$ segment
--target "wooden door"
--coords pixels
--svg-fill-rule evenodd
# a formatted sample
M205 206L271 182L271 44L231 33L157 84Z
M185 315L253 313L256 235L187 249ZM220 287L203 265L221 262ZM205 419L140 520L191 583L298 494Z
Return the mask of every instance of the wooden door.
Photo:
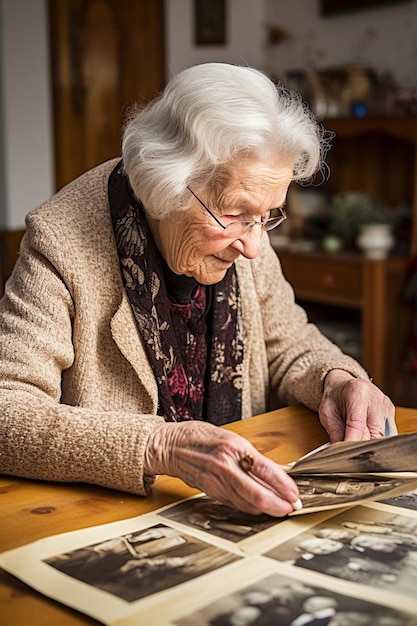
M163 0L49 0L52 83L54 123L55 175L57 189L88 169L101 162L120 154L121 132L125 117L130 107L135 103L144 104L164 86L164 11Z

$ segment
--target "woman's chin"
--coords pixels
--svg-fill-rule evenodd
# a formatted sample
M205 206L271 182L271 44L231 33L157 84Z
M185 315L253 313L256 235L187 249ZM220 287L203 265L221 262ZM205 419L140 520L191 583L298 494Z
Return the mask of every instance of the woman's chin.
M197 267L190 269L187 273L188 276L192 276L198 283L205 285L210 285L218 283L224 278L226 273L233 264L234 261L224 260L215 256L206 257L206 262L200 263Z
M192 274L195 279L201 284L206 285L211 285L215 284L219 282L224 278L227 271L228 267L221 270L217 269L215 270L213 269L207 272L207 271L202 272L200 271Z

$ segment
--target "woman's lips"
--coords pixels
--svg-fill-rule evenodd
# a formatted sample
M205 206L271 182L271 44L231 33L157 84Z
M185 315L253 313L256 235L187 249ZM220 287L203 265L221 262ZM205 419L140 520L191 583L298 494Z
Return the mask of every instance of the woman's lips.
M234 262L239 255L235 256L231 259L222 258L222 257L214 255L214 259L215 258L223 263L228 265L230 267Z

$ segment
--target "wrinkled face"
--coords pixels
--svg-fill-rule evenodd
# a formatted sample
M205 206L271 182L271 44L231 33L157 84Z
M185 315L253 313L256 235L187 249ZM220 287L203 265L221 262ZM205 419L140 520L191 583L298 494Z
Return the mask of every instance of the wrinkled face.
M349 539L351 538L351 534L347 530L334 528L321 528L317 533L317 537L331 539L338 541L338 540Z
M194 277L201 284L214 284L222 280L225 274L239 255L252 259L258 256L263 229L256 224L246 235L238 239L228 237L224 231L198 202L195 198L189 211L175 211L164 220L148 220L160 252L171 270L178 274ZM226 185L214 202L208 198L207 190L192 189L224 225L232 221L241 219L258 221L262 218L267 217L270 210L284 205L288 188L293 176L293 162L284 162L272 159L244 160L235 166Z
M365 535L365 534L357 537L352 540L352 545L359 548L368 549L380 552L390 553L395 551L398 547L398 543L395 539L388 537L380 537L373 535Z
M243 606L236 609L230 617L229 619L231 626L251 626L259 618L261 614L261 610L257 607L253 606Z
M299 547L301 549L316 555L330 554L339 550L344 546L341 542L330 539L315 538L311 538L300 542Z
M303 604L303 610L307 612L313 613L325 609L336 608L337 602L335 598L324 596L312 596L306 600Z
M247 604L252 605L261 605L270 601L273 599L273 595L270 591L266 590L252 590L244 593L244 599Z

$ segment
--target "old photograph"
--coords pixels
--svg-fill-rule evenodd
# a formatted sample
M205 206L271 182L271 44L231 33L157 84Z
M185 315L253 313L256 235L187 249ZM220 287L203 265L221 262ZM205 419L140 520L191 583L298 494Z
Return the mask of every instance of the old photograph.
M139 532L113 538L100 543L49 558L46 563L66 574L125 600L131 602L177 585L219 568L238 559L240 557L200 541L175 529L159 524Z
M324 624L331 626L411 626L417 626L417 618L401 611L379 607L372 603L349 597L281 575L277 574L267 577L252 585L243 587L238 591L226 596L174 623L178 626L300 626Z
M351 473L355 474L389 472L417 472L415 453L417 441L417 433L406 433L393 437L349 442L345 441L336 443L329 446L322 446L315 452L306 455L294 464L290 472L292 476L299 474L340 474Z
M391 591L395 588L395 593L414 598L417 572L417 519L364 507L355 507L317 525L268 551L265 556L299 567L360 584Z
M347 476L329 475L325 476L307 475L295 475L294 479L299 489L300 497L303 503L303 508L311 508L328 507L371 499L377 500L391 490L405 488L410 484L415 484L415 479L411 478L402 479L394 477L371 475L351 475Z
M415 490L387 499L381 500L382 503L385 503L390 505L412 510L417 511L417 489L413 489Z
M282 520L265 515L250 515L223 504L208 497L204 496L185 501L164 510L159 515L197 529L202 530L232 542L238 542L280 523Z

